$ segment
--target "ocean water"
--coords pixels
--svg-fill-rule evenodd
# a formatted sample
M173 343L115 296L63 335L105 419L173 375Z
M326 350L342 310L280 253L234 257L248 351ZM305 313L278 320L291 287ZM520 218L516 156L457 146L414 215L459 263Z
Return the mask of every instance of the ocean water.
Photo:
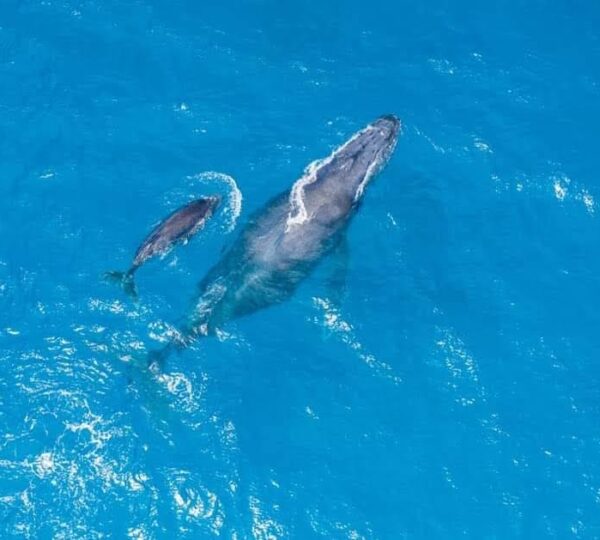
M600 538L599 218L600 8L595 2L358 2L317 2L150 0L2 0L0 7L0 538L431 539ZM222 213L188 245L144 266L137 277L140 299L136 303L101 278L104 271L126 268L139 242L157 221L192 197L229 191L222 178L233 178L244 197L238 229L251 213L300 177L306 164L325 155L367 123L385 112L399 115L404 131L389 166L370 186L349 232L348 284L340 302L334 301L322 268L312 275L289 302L228 325L219 339L206 339L170 359L155 377L132 368L132 360L159 346L188 307L199 280L235 237Z

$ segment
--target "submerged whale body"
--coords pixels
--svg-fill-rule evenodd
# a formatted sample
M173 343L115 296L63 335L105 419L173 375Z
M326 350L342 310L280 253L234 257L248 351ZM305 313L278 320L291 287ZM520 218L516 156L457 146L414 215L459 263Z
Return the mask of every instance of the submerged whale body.
M163 350L151 355L150 361L164 359L170 349L183 347L197 337L212 334L229 321L282 302L291 297L298 286L312 271L321 258L332 252L342 239L348 224L356 210L368 183L386 164L394 149L400 132L400 121L394 115L382 116L357 133L326 158L308 166L304 174L290 189L276 197L250 218L236 241L200 283L199 292L192 310L179 330L178 336Z
M219 197L214 196L197 199L177 209L155 227L139 246L135 254L131 267L125 272L109 272L104 276L109 280L121 283L125 291L132 296L136 296L134 280L134 274L141 265L151 258L166 254L175 244L186 242L200 230L212 215L219 202Z

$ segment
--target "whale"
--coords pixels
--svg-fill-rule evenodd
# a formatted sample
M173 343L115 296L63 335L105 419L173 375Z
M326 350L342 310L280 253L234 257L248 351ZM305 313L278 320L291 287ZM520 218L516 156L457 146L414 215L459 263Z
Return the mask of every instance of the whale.
M236 240L200 282L190 310L182 319L164 347L149 354L148 361L149 366L160 366L173 349L183 349L198 338L216 334L231 321L288 300L324 257L333 253L344 240L349 224L358 211L368 184L387 164L394 150L401 131L401 122L395 115L386 115L378 118L356 133L325 158L311 163L300 178L288 189L275 197L249 218Z
M177 209L156 225L137 248L130 268L126 271L113 271L105 273L105 279L121 284L126 293L133 297L138 297L134 281L134 275L138 268L151 258L164 255L179 243L185 243L203 228L207 220L212 216L220 201L219 196L211 196L197 199Z

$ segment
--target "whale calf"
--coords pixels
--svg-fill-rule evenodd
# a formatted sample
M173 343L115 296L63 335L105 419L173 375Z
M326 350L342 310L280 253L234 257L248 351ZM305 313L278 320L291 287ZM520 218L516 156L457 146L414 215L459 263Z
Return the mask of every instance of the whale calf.
M214 196L201 198L193 201L174 211L154 228L137 249L132 264L128 270L124 272L115 271L106 273L105 277L110 280L121 283L125 291L132 296L137 296L134 280L134 275L138 268L149 259L158 255L163 255L178 243L186 242L202 228L207 220L211 217L219 203L219 197Z
M289 189L273 199L251 217L232 246L201 282L191 312L187 315L170 343L161 350L151 352L147 362L152 365L159 364L168 356L170 350L183 348L198 337L213 334L230 321L287 300L323 257L333 252L343 239L349 222L356 212L369 182L387 163L395 147L401 128L400 120L391 114L379 118L354 135L325 159L314 162L307 167L303 176Z

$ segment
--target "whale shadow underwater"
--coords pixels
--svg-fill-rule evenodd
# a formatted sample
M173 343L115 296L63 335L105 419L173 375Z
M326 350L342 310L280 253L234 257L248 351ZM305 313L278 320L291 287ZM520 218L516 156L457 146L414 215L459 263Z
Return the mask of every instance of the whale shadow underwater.
M401 122L396 116L386 115L377 119L355 134L324 159L313 162L305 169L304 174L291 188L275 197L250 217L234 243L208 272L199 285L197 295L193 298L192 307L174 333L167 345L148 354L146 361L152 370L158 369L173 351L184 349L198 338L213 335L230 321L283 302L290 298L321 260L343 244L348 226L360 205L366 188L375 175L382 170L392 155L401 131Z

